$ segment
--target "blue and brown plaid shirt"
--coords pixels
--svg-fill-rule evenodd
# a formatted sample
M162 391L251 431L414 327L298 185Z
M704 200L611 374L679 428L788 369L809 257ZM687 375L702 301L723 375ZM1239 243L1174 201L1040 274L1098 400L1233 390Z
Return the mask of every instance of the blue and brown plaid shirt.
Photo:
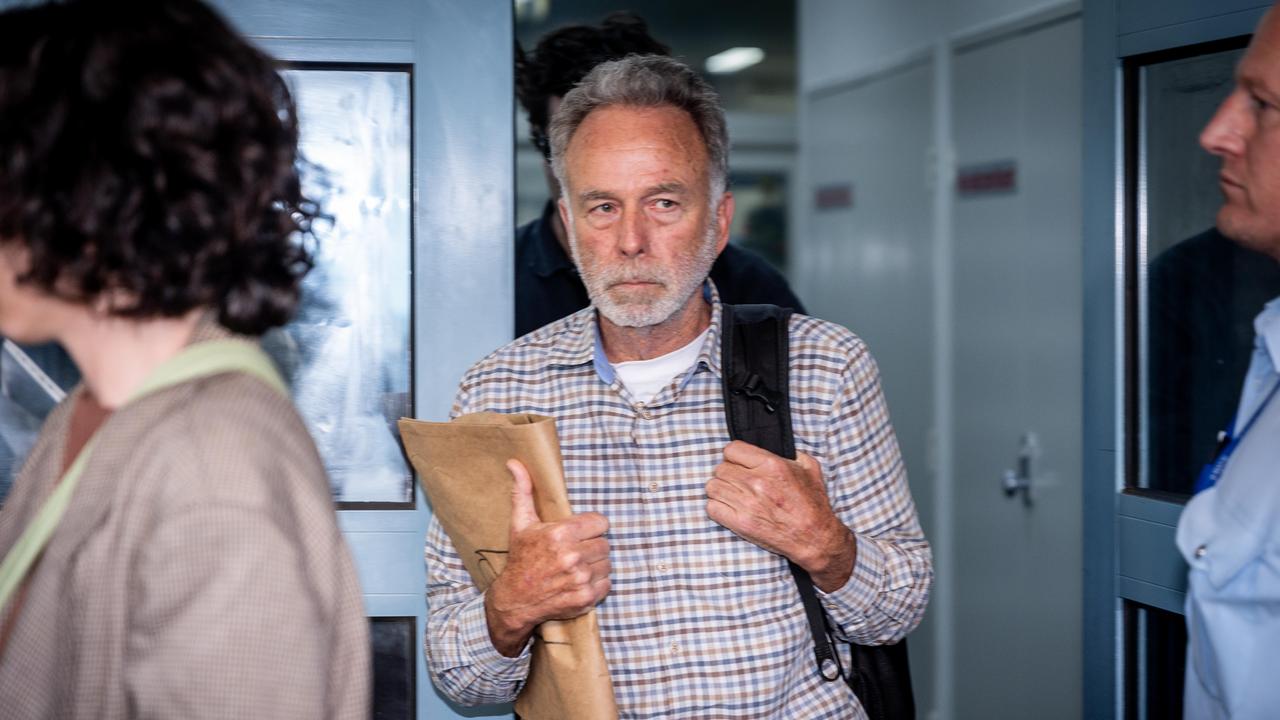
M696 364L648 403L638 403L615 376L599 345L595 309L590 307L510 343L475 365L464 378L452 414L486 412L543 414L556 418L570 500L576 512L598 511L609 519L613 589L596 610L620 712L624 718L865 718L844 682L824 682L817 674L807 622L786 559L756 546L707 518L705 486L729 441L721 387L719 300L709 283L713 322ZM818 593L841 637L866 645L895 641L917 626L926 606L932 578L931 552L920 528L873 358L861 340L839 325L796 314L790 322L790 389L796 449L820 461L833 507L857 538L857 562L848 584L834 593ZM491 646L481 596L440 525L433 520L426 543L429 616L426 643L431 676L445 694L466 705L513 700L528 674L529 653L506 659Z

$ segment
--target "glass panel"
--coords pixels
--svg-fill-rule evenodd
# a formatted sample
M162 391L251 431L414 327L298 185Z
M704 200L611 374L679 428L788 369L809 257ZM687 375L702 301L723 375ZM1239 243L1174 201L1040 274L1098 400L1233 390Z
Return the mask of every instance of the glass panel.
M786 174L772 171L756 172L734 171L729 174L735 201L735 211L731 229L731 241L759 254L780 271L785 273L787 269L787 200L789 193Z
M324 458L336 502L412 505L412 479L399 448L394 422L411 413L410 296L411 211L410 196L410 88L408 71L295 69L283 73L296 96L300 117L302 154L311 163L304 168L304 189L333 220L319 223L317 265L304 282L302 305L295 320L285 328L268 334L262 341L292 384L295 400ZM46 414L79 377L68 357L58 347L22 348L6 342L0 357L0 500L4 497Z
M1212 226L1221 200L1217 180L1220 167L1219 159L1204 151L1198 144L1199 134L1234 86L1234 69L1244 52L1243 47L1154 63L1143 67L1141 78L1144 108L1143 141L1146 159L1148 238L1148 255L1154 259L1175 244Z
M7 495L13 480L34 443L44 419L53 408L79 380L79 374L71 360L61 348L55 345L23 347L0 337L0 504Z
M294 322L263 340L293 386L295 400L317 444L328 471L336 502L413 504L412 478L400 450L395 424L399 417L410 415L411 210L410 73L381 69L291 69L283 73L295 95L300 119L302 154L310 165L304 175L304 190L333 220L317 226L319 245L316 267L305 280L302 306Z
M395 420L411 414L410 297L411 208L410 199L410 76L403 70L294 69L283 72L297 99L303 156L308 160L302 180L307 196L319 201L333 222L317 223L317 264L303 283L303 303L294 322L261 340L292 385L294 397L328 469L335 502L412 504L412 478L399 449ZM48 412L79 379L77 370L59 347L20 348L6 341L0 356L0 497L2 501Z
M1126 601L1125 610L1126 641L1125 646L1126 717L1130 720L1180 720L1182 716L1185 659L1187 643L1186 625L1182 615Z
M415 716L415 690L416 686L415 651L415 619L410 617L400 618L371 618L370 622L374 675L373 702L373 720L409 720Z
M1148 60L1140 69L1139 186L1139 229L1147 257L1146 314L1145 466L1137 486L1188 495L1199 471L1215 449L1217 434L1232 418L1252 350L1253 319L1267 300L1280 295L1280 265L1240 247L1213 229L1221 198L1217 178L1221 162L1198 146L1198 134L1233 87L1233 69L1243 53L1244 38L1194 54Z

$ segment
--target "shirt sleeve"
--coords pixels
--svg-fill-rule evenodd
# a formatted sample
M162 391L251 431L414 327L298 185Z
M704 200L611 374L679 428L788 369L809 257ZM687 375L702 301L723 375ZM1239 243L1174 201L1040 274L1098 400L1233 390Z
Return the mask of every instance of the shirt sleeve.
M827 455L824 470L833 510L854 533L857 548L854 569L845 586L831 593L818 592L840 639L868 645L896 643L917 626L927 605L933 575L931 551L920 527L905 470L881 387L876 362L859 342L844 373L842 385L833 406L827 437Z
M514 699L527 679L530 661L530 642L516 658L506 658L493 646L485 615L483 594L476 588L454 546L437 519L432 516L424 550L427 575L426 591L428 610L425 652L431 677L438 688L453 701L465 705L507 702ZM454 418L473 411L471 385L465 378L449 415Z
M472 582L468 573L438 521L433 516L427 538L426 549L428 619L425 650L431 676L437 687L451 699L463 705L473 705L512 701L519 692L528 676L530 658L530 642L516 658L504 657L493 645L485 618L484 597Z

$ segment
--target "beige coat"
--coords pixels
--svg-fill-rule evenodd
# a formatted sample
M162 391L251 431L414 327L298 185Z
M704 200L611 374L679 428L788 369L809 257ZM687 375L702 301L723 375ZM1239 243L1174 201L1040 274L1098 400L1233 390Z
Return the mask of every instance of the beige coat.
M96 447L67 512L30 578L24 604L0 662L0 716L7 718L369 718L371 668L368 629L352 559L337 525L326 476L311 439L291 403L260 381L241 374L224 374L163 390L113 414L100 429ZM52 412L0 515L0 553L6 553L45 499L61 470L73 396ZM197 334L197 341L229 335L208 323Z

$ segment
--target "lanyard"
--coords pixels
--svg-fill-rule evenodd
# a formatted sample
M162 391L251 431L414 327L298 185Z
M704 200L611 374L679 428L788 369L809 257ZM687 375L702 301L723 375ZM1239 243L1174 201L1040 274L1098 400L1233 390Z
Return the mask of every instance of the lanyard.
M1193 494L1197 493L1215 486L1220 479L1230 458L1240 443L1251 429L1259 417L1280 389L1280 380L1278 380L1238 434L1234 431L1237 418L1233 418L1230 432L1223 435L1220 440L1213 459L1202 468L1193 488Z

